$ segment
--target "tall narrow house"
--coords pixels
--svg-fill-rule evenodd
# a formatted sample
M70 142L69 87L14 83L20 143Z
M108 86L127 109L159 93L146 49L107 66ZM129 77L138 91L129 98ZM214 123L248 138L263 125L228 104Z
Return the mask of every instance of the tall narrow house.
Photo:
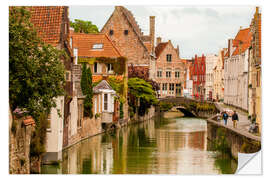
M256 122L259 126L259 131L261 131L261 78L261 13L259 7L256 7L256 11L252 20L250 27L252 34L251 45L249 51L249 115L251 115Z
M101 31L101 33L105 34L109 37L119 50L123 56L128 59L128 63L129 69L134 69L143 73L146 77L153 78L155 74L155 62L154 49L155 27L155 17L150 15L150 31L149 35L144 35L137 23L133 15L129 10L122 6L116 6L114 11L108 20L105 24Z
M52 109L49 115L49 126L47 130L47 143L46 147L47 153L44 158L44 160L58 160L62 158L61 152L63 145L63 138L67 133L68 129L63 128L68 124L70 117L70 102L72 98L71 68L72 64L72 57L71 50L69 44L69 28L68 7L64 6L34 6L29 8L31 15L31 21L36 29L39 36L44 42L53 46L58 49L64 50L68 55L65 57L61 57L65 67L65 73L66 83L65 87L66 96L56 97L56 103L57 107ZM61 110L60 111L61 116L59 116L57 110Z
M203 101L205 98L205 91L206 93L205 86L205 79L206 71L205 56L203 55L200 57L199 58L196 54L194 60L193 58L194 63L193 64L192 71L193 89L193 97L196 99Z
M160 89L158 92L158 96L162 98L162 97L166 97L168 96L172 97L181 96L183 95L183 91L185 80L185 75L184 77L185 70L185 66L184 61L180 60L179 53L179 47L175 48L174 47L170 40L167 42L162 42L160 37L158 37L157 40L157 45L155 49L156 59L157 57L156 63L156 67L155 69L157 70L156 75L154 79L159 85Z

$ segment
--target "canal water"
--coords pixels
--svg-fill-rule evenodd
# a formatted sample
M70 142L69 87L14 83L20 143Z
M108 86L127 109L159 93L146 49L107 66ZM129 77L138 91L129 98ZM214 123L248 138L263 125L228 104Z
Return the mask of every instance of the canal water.
M60 165L46 165L42 166L42 173L45 174L233 174L237 168L237 162L229 157L220 156L220 153L210 150L210 146L207 137L207 122L203 119L193 118L171 117L167 116L146 121L142 123L116 130L113 132L99 135L92 137L77 144L62 152L63 160Z

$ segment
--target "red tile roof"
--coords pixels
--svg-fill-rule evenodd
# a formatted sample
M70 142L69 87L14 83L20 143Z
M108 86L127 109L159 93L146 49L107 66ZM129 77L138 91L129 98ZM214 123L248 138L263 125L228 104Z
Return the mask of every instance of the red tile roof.
M46 43L56 46L59 44L60 40L61 30L61 26L64 14L64 9L68 7L62 6L31 6L33 7L29 7L29 9L31 13L31 21L35 27L40 38Z
M81 57L110 57L114 58L119 57L121 56L120 52L107 35L103 34L93 34L75 33L71 33L71 35L73 43L73 48L78 48L78 56ZM94 44L103 44L103 48L101 49L92 49L92 48Z
M163 50L164 50L168 43L169 42L163 42L161 43L160 43L156 46L155 51L156 57L158 58L161 54Z
M250 47L252 35L250 31L250 28L245 28L247 29L241 29L238 33L233 41L233 46L236 47L236 48L232 55L236 55L240 54L240 51L243 52L249 47Z

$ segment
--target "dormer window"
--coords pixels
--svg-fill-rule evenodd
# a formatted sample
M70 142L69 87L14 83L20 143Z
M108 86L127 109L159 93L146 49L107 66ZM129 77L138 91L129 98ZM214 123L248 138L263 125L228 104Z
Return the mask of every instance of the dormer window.
M128 30L124 30L124 35L128 35Z
M111 37L114 33L113 29L112 31L111 29L109 32L109 35L111 35Z
M103 44L94 44L92 47L92 49L103 49Z

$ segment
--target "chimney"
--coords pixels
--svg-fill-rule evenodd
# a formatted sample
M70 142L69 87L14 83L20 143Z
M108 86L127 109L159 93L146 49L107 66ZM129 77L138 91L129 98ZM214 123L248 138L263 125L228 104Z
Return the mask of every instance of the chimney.
M259 12L259 7L256 7L256 14L260 13Z
M151 49L153 53L154 51L154 49L155 45L154 47L155 32L155 16L150 16L150 32L149 33L151 41Z
M159 45L157 44L161 43L161 37L157 37L156 41L156 45Z
M178 44L176 49L178 57L180 57L180 55L179 52L180 54L179 50L179 46Z

